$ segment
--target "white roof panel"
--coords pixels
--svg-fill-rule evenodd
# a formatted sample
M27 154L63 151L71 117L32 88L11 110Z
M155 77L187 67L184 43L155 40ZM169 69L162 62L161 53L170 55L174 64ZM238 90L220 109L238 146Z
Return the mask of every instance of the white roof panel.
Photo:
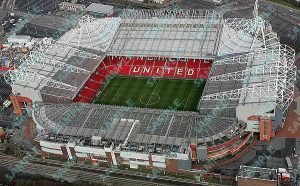
M104 14L112 10L113 8L113 6L101 4L99 3L93 3L89 5L85 10L86 11L99 13Z

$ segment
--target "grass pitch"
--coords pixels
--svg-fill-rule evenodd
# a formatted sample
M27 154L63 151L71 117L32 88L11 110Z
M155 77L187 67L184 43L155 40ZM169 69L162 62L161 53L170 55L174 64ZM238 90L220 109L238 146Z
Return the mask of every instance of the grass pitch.
M205 85L205 81L197 80L169 79L163 78L143 77L121 76L117 76L110 80L108 84L102 88L101 92L97 98L95 102L98 104L104 104L113 105L128 106L128 102L129 100L135 104L132 106L147 108L165 109L169 109L189 111L196 111L198 102L201 96Z

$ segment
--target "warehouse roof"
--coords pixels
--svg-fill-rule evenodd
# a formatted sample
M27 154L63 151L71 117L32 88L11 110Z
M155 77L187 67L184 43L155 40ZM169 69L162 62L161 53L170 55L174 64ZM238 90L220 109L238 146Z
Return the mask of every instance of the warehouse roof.
M89 5L85 10L90 12L94 12L98 13L105 14L112 10L113 8L113 6L101 4L99 3L93 3Z

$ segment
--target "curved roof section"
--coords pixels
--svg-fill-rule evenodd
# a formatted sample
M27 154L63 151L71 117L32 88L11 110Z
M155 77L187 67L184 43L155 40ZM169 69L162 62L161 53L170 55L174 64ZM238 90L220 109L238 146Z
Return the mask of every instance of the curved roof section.
M15 70L10 70L5 74L7 82L11 85L30 89L39 90L43 94L50 95L54 95L70 99L74 97L84 84L85 82L99 65L105 56L105 53L98 51L82 48L80 49L61 42L55 42L53 39L45 38L39 42L37 47L24 58L21 65ZM35 101L35 98L31 99Z
M93 136L99 136L103 139L117 143L123 143L128 137L128 143L141 145L154 144L164 146L181 146L188 147L192 139L197 139L198 143L211 142L227 137L233 136L237 134L239 129L239 125L235 119L217 117L213 115L201 116L197 113L189 112L183 112L166 110L144 109L140 108L122 107L105 105L83 104L78 103L70 104L48 104L40 103L35 106L33 117L35 121L41 126L53 134L64 136L68 136L71 138L89 138ZM128 132L132 130L130 134Z
M220 43L218 54L220 56L231 54L247 52L263 49L273 46L280 45L278 37L277 39L277 34L273 32L270 24L265 20L258 16L252 19L232 18L226 19L224 25L221 38Z
M258 50L245 54L239 54L235 56L221 59L214 62L207 86L201 101L216 100L222 100L226 99L238 101L241 105L258 103L263 104L270 103L270 110L276 109L273 107L275 106L285 112L293 99L294 89L294 84L296 77L296 68L294 64L294 58L295 54L293 49L285 45L280 45L276 46L272 46L266 49ZM238 87L232 87L225 90L221 84L238 84ZM218 85L223 89L221 90L211 89L212 85Z
M109 18L97 19L90 16L82 16L79 22L76 27L72 29L66 33L60 38L58 42L67 44L74 47L81 48L85 48L94 50L99 51L106 52L110 45L113 39L115 33L118 29L120 22L121 18Z

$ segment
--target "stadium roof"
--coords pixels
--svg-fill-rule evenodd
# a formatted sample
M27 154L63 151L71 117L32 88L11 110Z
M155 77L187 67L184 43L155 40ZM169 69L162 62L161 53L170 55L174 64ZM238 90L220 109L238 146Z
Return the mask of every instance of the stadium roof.
M115 56L123 56L154 57L152 56L171 58L187 58L198 59L199 57L204 58L213 59L217 54L219 42L223 24L223 20L221 15L213 11L170 11L166 10L152 11L138 11L127 10L123 14L119 29L109 50L108 55Z
M41 91L39 92L46 95L54 95L71 99L74 97L97 67L105 56L104 53L97 51L97 52L85 49L85 50L76 48L62 43L57 42L53 43L53 40L45 38L41 41L40 46L26 57L18 69L8 71L6 80L12 85Z
M83 104L60 104L56 105L52 104L37 103L34 113L34 117L36 122L46 129L53 135L69 136L69 138L90 138L93 136L100 136L104 140L113 141L116 145L128 138L128 143L141 145L154 144L164 146L182 146L187 147L192 139L197 139L198 143L211 142L218 140L222 140L223 137L229 137L238 134L240 129L235 119L212 117L206 118L194 112L185 112L165 110L145 109L139 108L121 107L105 105ZM69 118L69 120L61 119L65 117ZM132 129L132 133L128 132Z
M228 99L232 101L238 101L240 105L250 104L253 106L251 113L260 115L271 110L278 108L285 112L293 99L294 89L293 83L295 82L296 72L296 68L294 64L295 55L295 51L291 48L285 45L280 45L277 35L273 32L270 24L258 15L258 5L256 0L256 5L253 11L254 19L227 19L222 34L219 53L222 57L214 62L207 86L208 87L205 91L202 97L202 102ZM262 108L261 112L257 111L253 105ZM228 85L224 87L224 83ZM216 89L220 86L220 90ZM264 103L264 107L260 106ZM232 89L227 89L228 86Z
M35 15L26 23L27 27L29 25L33 25L41 27L47 29L56 30L59 32L63 32L63 33L69 29L70 28L74 26L78 23L77 17L75 16L71 18L73 19L68 19L61 16L47 15Z
M242 105L251 103L252 104L256 104L269 103L262 112L261 114L267 110L271 110L276 107L286 111L293 98L295 76L296 68L294 65L294 57L295 55L294 50L284 45L279 45L277 46L273 46L267 49L259 50L245 54L242 54L215 61L209 79L207 87L209 87L210 93L206 90L201 100L224 100L222 99L237 100ZM228 90L224 89L224 86L220 86L220 83L231 85L236 82L240 86ZM215 90L211 84L219 85L222 90Z
M93 49L91 50L106 52L110 45L113 39L115 33L118 29L120 20L120 18L108 18L98 19L88 16L84 16L79 20L79 24L73 29L72 29L61 37L58 42L61 43L65 43L69 45L75 47L80 48Z

